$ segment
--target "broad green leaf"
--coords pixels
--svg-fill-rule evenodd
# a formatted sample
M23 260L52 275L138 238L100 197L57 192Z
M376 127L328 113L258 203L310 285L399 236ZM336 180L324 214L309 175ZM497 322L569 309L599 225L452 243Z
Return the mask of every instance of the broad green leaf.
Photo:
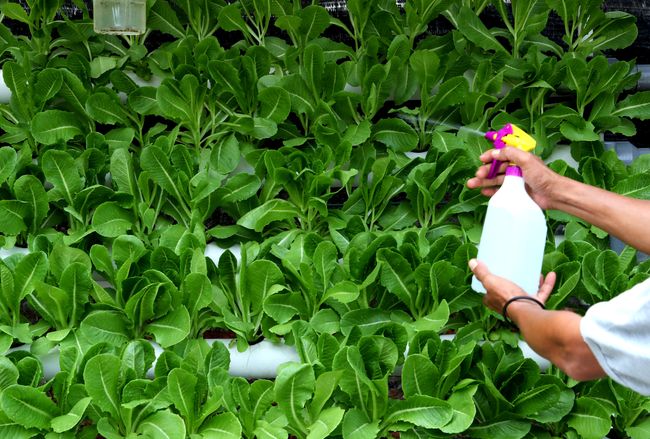
M286 439L288 435L287 431L281 426L276 425L272 424L267 421L262 419L256 422L256 427L253 433L257 439Z
M18 263L14 271L14 288L17 295L17 300L22 300L33 291L35 282L44 280L48 269L48 264L46 256L43 252L35 252L25 255Z
M27 230L28 227L23 220L28 216L29 206L26 202L15 200L0 200L0 232L7 235L17 235L22 232Z
M274 285L284 283L284 276L276 264L267 260L256 260L249 265L246 269L247 277L246 275L243 295L244 293L244 303L249 305L248 308L254 310L258 309L261 310L265 299L267 298L271 290Z
M257 193L261 186L260 178L253 174L243 173L242 174L238 174L229 179L225 185L217 190L217 198L223 203L234 204L248 199L252 197Z
M115 150L111 156L110 165L111 177L113 182L116 186L118 191L124 192L133 195L135 198L139 192L137 186L138 184L134 172L132 156L128 150L124 148L120 148Z
M91 260L88 255L84 250L63 245L55 245L55 247L51 250L49 260L51 274L60 282L62 276L65 270L71 265L75 263L81 264L89 273L92 268Z
M417 291L413 276L413 273L408 261L400 254L392 250L379 250L377 259L381 264L381 284L385 287L405 304L411 307Z
M69 205L73 205L73 201L77 193L81 191L83 187L83 182L74 160L70 154L63 150L50 149L43 154L42 159L42 169L47 181L53 184L53 188L48 193L48 197L52 202L63 198Z
M164 115L168 117L182 121L190 121L193 117L192 110L187 101L190 97L188 96L183 96L181 91L178 88L178 84L170 79L165 79L156 91L156 97L159 107Z
M376 439L380 429L378 420L373 422L371 422L361 410L353 408L353 409L347 411L343 420L343 437L347 439Z
M88 303L88 297L92 287L92 280L90 270L82 264L76 262L69 265L64 271L61 277L60 286L65 291L69 298L70 308L68 311L71 318L70 323L75 328L84 312L84 308Z
M309 433L306 439L325 439L333 432L340 423L345 413L345 410L339 407L334 406L321 411L318 417L312 425L308 427Z
M15 169L18 158L15 148L6 146L1 148L0 149L0 184L3 183L15 173Z
M237 224L243 227L254 230L260 233L266 226L275 221L293 220L300 216L300 212L293 204L288 201L280 199L272 199L260 206L246 213L238 220Z
M320 36L323 31L330 25L330 15L324 7L311 4L298 12L301 19L300 28L301 34L304 38L305 41L309 41Z
M612 112L611 116L620 116L640 119L641 120L645 120L650 119L650 91L641 91L627 97L618 103L615 111Z
M226 175L235 170L239 163L241 157L238 140L233 134L224 140L219 142L212 147L210 158L211 165L215 167L217 172L221 174Z
M149 438L164 439L176 439L186 437L186 429L185 424L182 418L168 410L159 411L148 417L139 425L138 430Z
M19 21L23 23L29 25L33 25L26 11L21 4L17 3L9 2L0 5L0 11L8 18Z
M142 169L148 173L155 182L167 192L176 198L177 201L184 201L179 188L177 180L175 177L177 175L168 158L161 148L152 145L142 150L141 163Z
M372 127L372 138L386 145L397 152L411 151L418 145L418 136L414 129L403 120L393 118L391 119L382 119Z
M378 309L363 309L350 311L342 316L341 321L341 331L346 337L355 327L360 330L362 335L368 335L373 334L380 328L392 322L390 315L387 311Z
M437 384L436 379L439 375L438 370L427 356L419 354L407 356L402 369L402 385L405 397L408 398L415 395L419 395L434 396Z
M183 280L181 287L181 291L184 297L184 302L190 315L195 318L200 310L208 306L212 301L212 286L208 277L202 273L190 273Z
M479 47L497 52L507 53L506 50L489 31L474 11L467 6L462 6L459 13L457 21L459 25L458 29L466 38Z
M356 125L354 124L348 126L343 136L343 139L349 141L351 145L355 146L363 143L370 137L371 133L371 125L369 121L365 120Z
M438 70L440 61L434 50L417 50L412 53L409 63L420 85L422 94L427 96L431 93L438 75Z
M567 425L575 429L581 438L590 439L600 439L606 436L610 430L612 425L611 417L612 413L609 413L607 409L592 398L588 397L581 397L576 399L576 404L573 410L569 415L567 419Z
M225 6L219 11L218 19L219 27L226 31L240 31L246 34L248 34L247 26L242 17L242 13L238 3L233 3Z
M291 108L291 99L287 91L280 87L269 87L262 90L258 93L258 99L261 104L260 116L272 120L277 123L283 122L289 115Z
M84 121L86 117L85 104L88 95L88 91L86 87L78 76L67 69L62 69L61 72L63 76L63 82L59 94L74 111L77 115L77 117L82 116Z
M130 230L135 222L131 211L121 207L118 202L105 202L98 206L93 213L92 224L95 230L102 236L112 238L125 234Z
M119 417L120 409L120 396L119 379L121 362L119 358L112 354L99 354L89 359L85 366L83 373L86 391L91 398L94 405L95 405L115 418Z
M29 302L33 309L45 319L51 325L56 328L68 326L68 319L71 300L67 293L61 289L43 282L37 282L35 285L36 292L28 297ZM47 337L51 337L53 333L49 332Z
M215 416L211 418L206 422L203 425L200 432L205 439L238 439L242 437L242 428L240 423L236 416L232 412L227 412Z
M81 324L81 330L84 336L93 343L106 342L115 346L120 346L131 339L129 331L129 323L123 313L116 311L101 310L92 312L85 317Z
M417 395L394 403L392 409L389 409L389 414L384 422L389 425L398 422L407 422L420 427L429 428L440 428L447 424L453 416L453 412L450 404L439 399L427 396Z
M443 299L437 308L427 315L418 319L414 323L414 328L419 331L439 331L446 325L450 316L449 304Z
M123 125L127 124L128 118L128 114L122 106L116 96L112 96L107 93L98 92L90 96L86 103L86 109L89 115L96 121L100 123L113 125L116 124Z
M433 100L432 111L436 114L442 110L463 102L467 99L467 95L469 90L469 85L466 79L462 76L458 77L452 78L441 84Z
M554 405L560 399L560 389L554 385L545 385L536 387L528 391L519 393L513 403L515 406L515 412L524 417L534 419L535 415Z
M253 130L252 134L255 139L265 139L273 137L277 132L278 128L276 123L272 120L258 117L254 117L253 120Z
M117 57L109 56L97 56L90 61L90 77L95 79L107 72L121 66L125 62Z
M52 429L57 433L62 433L71 430L80 422L84 415L86 410L92 399L90 396L79 400L68 413L57 417L51 420Z
M59 409L45 392L34 387L15 384L5 389L0 395L0 405L4 413L13 421L18 424L28 428L35 428L43 430L49 429L51 420L55 417L59 415Z
M275 392L278 405L293 427L306 434L307 428L304 421L303 410L306 403L312 396L314 390L315 380L314 372L311 366L307 364L287 363L279 367L278 374L275 383Z
M328 309L323 309L315 313L309 321L309 323L312 327L317 333L325 333L334 334L340 331L340 318L334 310L327 308Z
M184 418L190 420L194 420L197 377L192 373L183 369L177 368L168 373L168 388L169 396L175 407Z
M303 61L301 67L304 71L305 78L307 83L311 88L313 90L318 92L323 88L321 87L324 67L323 51L321 47L315 44L308 44L303 53Z
M0 392L13 384L17 384L19 376L19 372L13 362L3 355L0 359Z
M46 68L38 73L36 82L34 85L34 95L38 102L45 103L56 95L61 88L63 81L63 76L59 70L50 68Z
M190 331L191 322L189 314L185 306L181 306L169 313L162 318L151 323L146 327L147 331L154 335L157 342L163 347L168 347L178 343L187 337Z
M71 140L76 136L83 134L83 128L77 115L71 112L52 109L37 113L32 120L32 135L37 142L47 145L51 145Z
M158 115L162 114L157 98L157 90L155 87L148 86L144 87L141 87L131 92L128 96L127 102L130 109L141 115Z
M263 305L264 312L279 323L287 323L294 315L299 315L304 307L304 299L299 294L283 293L279 293L271 296L266 299Z
M643 439L650 436L650 418L647 417L637 422L632 426L626 428L625 431L632 439Z
M473 397L478 387L474 385L463 388L462 390L454 391L447 401L451 406L453 411L453 415L451 420L445 426L440 429L447 434L457 434L465 431L473 424L476 413L476 406Z
M592 123L588 121L581 120L577 122L571 122L567 121L562 123L560 127L560 131L568 140L577 141L598 141L599 137Z
M468 428L467 432L474 437L481 439L491 439L495 438L512 439L521 439L527 435L531 428L531 423L529 422L514 419L512 420L490 422Z
M158 30L177 38L182 38L185 34L185 30L176 12L171 8L166 0L157 0L155 7L148 8L147 27L154 30Z
M34 175L24 175L17 179L14 185L14 190L17 200L21 201L27 204L29 213L25 216L30 222L29 228L33 232L37 232L49 212L49 205L46 193L42 183Z
M11 92L11 101L16 105L18 114L26 118L30 116L27 115L27 107L28 103L25 101L29 98L27 86L28 78L23 68L17 63L13 61L8 61L3 64L2 69L2 73L4 82Z
M360 293L359 286L355 283L351 281L342 281L327 289L321 300L321 304L322 303L329 299L333 299L341 303L349 303L355 301L358 297Z
M636 24L636 17L632 14L626 12L616 11L610 11L605 13L606 18L602 26L598 27L598 38L594 39L592 51L594 52L626 48L636 41L638 34L638 30Z
M244 90L242 87L242 82L239 71L229 62L220 60L209 62L208 68L211 76L217 83L220 87L220 89L227 91L235 97L239 103L244 101Z
M301 76L295 74L284 76L280 85L288 93L290 97L292 108L296 113L304 113L312 116L315 112L315 104L314 106L312 95L307 85Z

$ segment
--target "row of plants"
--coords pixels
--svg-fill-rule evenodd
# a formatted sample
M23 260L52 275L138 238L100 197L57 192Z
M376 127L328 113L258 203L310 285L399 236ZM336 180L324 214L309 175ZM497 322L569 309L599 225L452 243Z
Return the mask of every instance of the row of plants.
M481 304L481 297L469 289L468 259L475 256L487 200L465 187L488 143L479 132L514 121L539 139L538 153L546 158L559 145L570 145L578 170L559 160L549 165L563 175L630 196L649 198L650 161L642 156L628 167L602 145L603 133L635 134L633 119L646 120L650 110L650 93L631 92L638 78L632 61L611 61L604 54L631 44L637 32L632 15L602 11L602 2L549 1L407 1L403 9L390 0L348 1L349 20L337 20L316 2L255 0L149 1L147 34L135 37L96 35L84 2L74 1L85 13L80 21L58 15L62 0L30 0L28 12L15 2L0 3L0 63L12 100L0 106L0 238L4 247L28 247L0 263L0 374L0 428L6 437L189 437L308 438L441 437L522 438L629 436L643 438L650 428L650 401L607 380L578 384L554 369L544 373L517 348L518 336ZM558 212L548 212L549 234L543 271L558 271L558 285L548 307L580 309L613 296L650 276L650 261L638 264L632 248L614 254L603 231ZM230 330L239 351L263 339L294 345L302 362L284 365L273 382L228 376L228 350L205 340L215 328ZM561 42L543 35L550 12L559 16L566 30ZM58 350L60 373L44 377L40 355ZM241 250L206 259L206 244L238 245ZM430 35L427 30L434 20L446 20L456 29L445 35ZM489 29L480 18L487 7L497 11L503 22ZM28 35L13 35L6 22L25 24ZM561 229L567 239L557 246L553 234ZM395 374L401 377L401 393L395 394ZM441 340L438 334L455 333L454 341ZM31 351L9 349L26 343ZM156 356L152 341L163 350Z

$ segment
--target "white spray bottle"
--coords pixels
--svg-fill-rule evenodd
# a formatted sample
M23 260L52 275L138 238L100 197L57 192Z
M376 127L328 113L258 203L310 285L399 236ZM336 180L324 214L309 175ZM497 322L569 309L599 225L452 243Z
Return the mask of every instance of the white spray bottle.
M491 273L514 282L530 295L536 294L538 290L545 245L547 228L544 214L541 209L531 198L525 189L524 178L521 168L513 164L506 168L506 174L502 185L489 201L479 246L477 259L485 263ZM532 151L536 145L535 140L521 129L512 124L506 124L501 130L486 132L486 137L493 142L496 149L512 146L525 151ZM501 162L494 160L487 178L494 178L498 172ZM474 276L472 280L472 289L482 293L486 291L481 282Z

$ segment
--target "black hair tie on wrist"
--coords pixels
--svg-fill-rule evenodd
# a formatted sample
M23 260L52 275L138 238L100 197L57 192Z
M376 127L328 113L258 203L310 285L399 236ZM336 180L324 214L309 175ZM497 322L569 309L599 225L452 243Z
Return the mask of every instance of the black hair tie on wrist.
M502 309L502 314L505 321L512 326L516 328L516 326L507 315L507 309L510 304L516 301L521 300L528 300L536 303L543 309L545 309L545 305L540 301L534 297L526 295L527 296L516 296L512 297L506 301Z

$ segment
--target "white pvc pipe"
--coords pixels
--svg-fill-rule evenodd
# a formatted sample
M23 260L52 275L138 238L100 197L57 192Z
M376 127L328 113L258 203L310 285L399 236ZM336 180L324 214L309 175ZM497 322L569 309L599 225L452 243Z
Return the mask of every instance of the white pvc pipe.
M239 352L235 346L231 346L233 339L206 339L207 343L211 346L216 342L224 344L228 349L230 356L230 366L229 371L230 375L254 379L272 379L276 377L278 366L288 362L301 362L295 347L277 343L273 343L265 340L259 343L252 345L244 352ZM45 379L51 379L60 371L59 358L59 350L56 346L51 352L36 357L43 363L43 371ZM549 361L541 357L532 350L526 342L520 340L519 345L525 358L529 358L536 362L542 371L547 370L550 365ZM151 342L154 349L156 359L162 354L163 350L156 342ZM20 351L30 351L30 345L23 345L9 350L9 352ZM147 377L153 378L156 360L152 366L147 373ZM442 340L453 340L454 335L441 335ZM398 377L402 368L398 368L393 375Z
M29 253L29 249L20 247L13 247L9 249L0 248L0 259L4 259L14 254L21 254L25 255Z
M230 375L256 379L269 378L275 378L277 375L277 368L282 364L289 362L300 362L300 359L294 347L270 342L265 340L250 346L245 352L239 352L236 347L231 345L235 339L205 339L210 346L217 342L225 345L229 352L230 356L230 366L229 371ZM157 343L151 342L157 358L162 354L163 350ZM156 361L152 367L147 373L148 378L153 378Z
M11 95L11 91L7 86L4 80L2 73L2 69L0 69L0 103L2 104L6 104L10 102Z
M45 378L49 380L53 377L60 371L59 358L59 351L58 346L46 354L36 356L41 362L43 366L43 374ZM14 348L9 349L8 353L19 351L23 351L30 352L30 345L25 344Z
M219 259L225 251L230 250L236 258L237 262L241 261L241 244L236 244L228 248L223 248L214 243L207 243L205 251L205 256L209 258L218 266Z

